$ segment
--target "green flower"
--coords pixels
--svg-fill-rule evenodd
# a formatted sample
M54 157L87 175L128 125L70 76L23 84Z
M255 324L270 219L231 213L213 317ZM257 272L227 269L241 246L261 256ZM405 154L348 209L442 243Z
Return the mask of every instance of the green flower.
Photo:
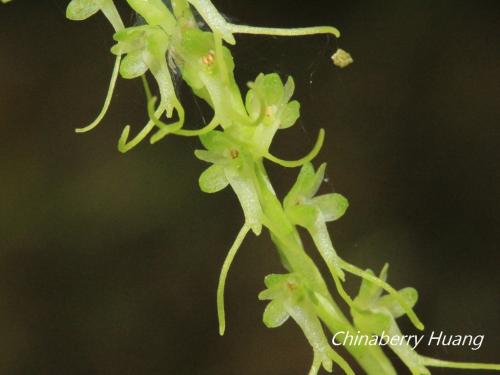
M251 139L257 154L263 156L267 156L272 141L278 129L283 129L291 127L300 116L300 105L298 101L290 101L294 91L294 81L290 76L284 86L279 75L275 73L269 74L264 74L260 73L254 82L249 83L250 88L246 95L245 106L249 116L254 126L250 127L247 131L250 135L244 134L245 139Z
M389 341L389 345L391 348L409 368L413 375L425 375L430 374L429 370L424 366L424 361L408 344L404 338L395 319L405 315L406 311L401 304L400 299L393 294L382 295L383 289L366 279L363 279L358 295L354 300L351 306L351 314L353 318L355 326L361 331L368 334L380 335L386 335L389 337L398 337L398 343L394 344ZM413 308L418 299L418 293L414 288L408 287L398 291L399 295L411 309ZM388 268L387 263L380 273L379 279L386 283ZM369 274L374 275L373 271L367 270Z
M210 104L221 124L226 128L233 126L238 127L250 123L242 100L240 91L233 74L235 64L230 51L222 45L222 40L216 35L193 28L188 28L183 33L182 39L173 53L174 59L178 62L183 78L188 84L196 95L205 100Z
M339 259L331 242L326 224L328 222L336 220L343 216L348 207L348 200L340 194L334 193L316 196L316 194L323 182L326 164L322 164L315 173L312 163L306 163L301 169L296 181L284 200L284 206L286 214L294 224L304 227L309 233L318 249L328 266L334 278L344 279L344 274L339 264Z
M199 137L206 150L196 150L195 154L199 159L214 164L201 174L199 180L199 184L202 191L209 193L215 193L225 188L226 186L231 185L239 200L244 213L246 224L251 227L255 234L260 234L262 227L262 211L256 189L255 190L253 171L252 165L253 161L251 156L246 149L231 138L226 133L219 131L213 131Z
M290 317L299 325L314 351L314 356L309 375L316 375L322 366L327 372L332 372L333 361L337 362L344 370L348 374L354 375L354 373L347 363L336 353L332 349L325 334L320 320L317 315L314 301L315 299L314 294L305 287L299 275L293 274L272 274L267 276L264 281L267 288L259 294L259 300L270 300L264 311L263 318L264 324L269 328L273 328L278 327L285 323Z
M255 81L249 84L250 89L247 94L246 99L246 108L251 118L257 123L262 123L268 126L274 126L281 129L285 129L294 125L300 115L300 104L297 100L290 101L295 89L293 78L290 76L284 86L279 75L275 73L269 74L260 73Z
M139 134L133 140L128 141L130 126L125 127L119 141L119 148L123 153L133 147L149 134L156 124L164 129L163 137L170 132L179 130L184 125L184 110L176 95L169 68L165 57L170 45L170 37L161 26L142 25L144 26L130 27L115 33L114 38L118 43L112 47L111 52L118 56L126 55L123 59L120 68L120 73L123 78L131 79L143 76L149 70L156 80L160 94L160 101L157 111L152 108L156 99L154 97L148 104L155 119L159 119L165 111L168 118L172 118L174 107L177 111L179 119L176 123L167 125L151 119ZM149 97L149 88L147 92Z

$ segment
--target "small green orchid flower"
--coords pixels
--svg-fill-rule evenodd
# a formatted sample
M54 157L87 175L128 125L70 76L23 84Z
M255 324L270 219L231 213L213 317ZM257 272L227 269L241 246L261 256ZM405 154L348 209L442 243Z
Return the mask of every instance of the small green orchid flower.
M225 331L224 289L228 272L237 252L248 232L252 230L256 235L260 235L262 228L262 219L263 215L257 192L253 180L252 157L245 148L233 139L225 132L214 130L199 137L206 150L196 150L195 154L199 159L213 164L200 175L199 184L202 191L209 193L215 193L231 185L242 207L245 218L245 222L229 251L222 268L219 278L217 294L217 305L219 324L219 331L222 336Z
M338 286L341 286L337 279L344 280L345 276L339 263L339 258L330 239L326 223L332 221L336 220L343 216L348 207L348 202L346 198L339 194L335 193L315 196L323 181L325 172L326 164L322 164L315 173L312 163L306 163L301 169L296 182L291 189L284 200L284 206L287 216L291 219L294 224L304 227L308 231L320 253L328 266ZM344 296L349 302L350 300L346 294Z
M294 91L295 87L293 79L289 77L284 85L279 75L275 73L269 74L260 73L255 81L248 84L249 90L246 95L245 106L252 122L251 126L240 129L240 137L242 141L250 144L256 157L263 157L285 167L295 167L303 165L311 160L317 155L321 148L324 140L324 130L321 128L317 142L309 154L299 160L291 161L283 160L272 155L269 151L273 138L278 130L289 128L295 124L300 115L300 104L297 100L290 101Z
M132 79L144 75L149 69L157 82L160 93L160 103L158 108L155 112L155 117L159 118L165 111L168 118L172 117L173 109L176 108L179 116L179 121L168 126L162 126L169 131L179 130L184 125L184 110L176 95L169 69L165 56L169 47L170 39L169 35L159 26L144 25L140 26L127 28L115 34L114 39L118 42L110 51L116 55L126 55L121 63L120 72L121 76L126 79ZM141 132L132 141L127 141L128 135L130 130L130 126L126 126L119 141L119 149L123 152L127 151L134 146L149 134L156 124L151 119Z
M325 334L320 320L317 315L314 303L310 296L314 295L304 286L300 276L294 273L282 275L273 274L267 276L264 281L267 289L259 294L259 300L270 300L263 314L263 322L269 328L275 328L281 326L291 317L301 328L314 351L314 356L309 375L316 375L322 366L328 372L332 371L333 362L338 363L341 368L349 375L354 375L353 371L350 367L331 347Z
M252 159L251 156L245 148L232 139L229 135L224 132L214 130L208 134L200 136L200 140L207 150L196 150L195 155L201 160L208 162L213 163L200 177L199 182L201 190L208 193L214 193L223 189L228 185L231 185L239 200L243 210L245 218L245 222L250 226L256 235L259 235L262 229L262 211L253 180L251 164Z
M354 300L351 306L351 314L353 318L355 326L363 332L369 334L380 335L385 334L389 337L396 337L400 338L397 344L392 344L389 340L389 345L393 351L397 354L410 370L413 375L427 375L431 372L424 366L424 359L415 352L404 339L397 323L396 319L402 316L406 313L399 300L392 294L382 295L383 289L379 286L366 279L363 279L358 295ZM398 294L405 300L407 305L412 308L416 303L418 299L418 292L413 288L405 288L398 291ZM388 265L386 264L383 268L380 274L379 279L385 282L387 278ZM367 270L367 272L373 275L372 270Z
M291 127L300 116L300 104L297 100L290 101L295 87L293 79L290 76L284 86L279 75L275 73L269 74L264 74L260 73L254 82L249 83L250 90L247 92L245 105L248 113L253 122L257 127L254 131L255 145L258 149L257 153L263 155L267 154L272 141L278 129L285 129Z
M234 78L234 61L229 50L222 45L222 40L217 35L194 28L190 28L184 31L182 40L172 52L172 56L180 68L183 78L197 96L207 101L212 107L222 126L226 128L233 126L246 125L251 123L246 112L239 88Z
M292 77L288 77L287 81L284 86L280 77L277 73L267 74L260 73L254 82L249 83L250 90L248 92L246 98L246 108L253 121L258 124L262 123L268 126L284 129L291 127L300 116L300 104L297 100L290 101L295 89L295 85Z

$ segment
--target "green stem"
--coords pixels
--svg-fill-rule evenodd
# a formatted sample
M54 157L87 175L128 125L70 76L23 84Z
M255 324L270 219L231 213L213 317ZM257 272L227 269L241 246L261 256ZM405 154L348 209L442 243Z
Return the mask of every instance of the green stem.
M343 332L355 335L357 332L335 303L329 292L325 282L317 267L305 251L302 244L297 230L285 214L282 206L275 194L262 161L255 161L255 174L254 178L264 216L263 224L269 229L273 241L277 247L285 267L291 271L300 274L325 302L318 310L318 314L328 328L332 333ZM346 348L368 375L396 375L394 368L380 347L364 345L348 345Z

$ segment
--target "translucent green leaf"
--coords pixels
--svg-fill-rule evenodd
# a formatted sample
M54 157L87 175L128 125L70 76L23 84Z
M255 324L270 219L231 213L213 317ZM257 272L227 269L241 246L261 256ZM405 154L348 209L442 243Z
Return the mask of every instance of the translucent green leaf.
M202 191L206 193L215 193L219 191L224 189L229 183L225 175L224 167L217 165L212 165L202 173L199 179L199 185Z
M267 305L263 314L263 321L267 328L275 328L280 326L286 322L290 316L285 309L282 301L278 300L273 300Z
M85 20L99 11L102 5L103 0L72 0L68 5L66 9L66 17L71 20Z
M281 115L280 127L281 129L285 129L290 127L294 125L299 117L300 117L300 104L299 102L294 100L286 105Z
M324 220L328 222L336 220L343 216L347 209L349 205L348 200L343 196L334 192L333 194L329 194L323 195L313 198L313 204L320 210Z
M379 306L387 308L392 315L396 318L403 316L405 312L399 301L397 301L393 295L386 295L381 297L378 303ZM404 299L409 307L412 308L414 307L418 299L418 293L416 289L409 287L399 290L398 292Z

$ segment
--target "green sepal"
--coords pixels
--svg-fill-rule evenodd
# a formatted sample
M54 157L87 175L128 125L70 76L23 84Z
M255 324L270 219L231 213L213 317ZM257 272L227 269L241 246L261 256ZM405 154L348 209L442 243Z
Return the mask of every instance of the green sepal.
M378 302L379 306L387 309L391 314L394 318L398 318L406 314L400 303L396 300L394 296L390 295L383 295ZM398 292L404 299L409 307L412 308L414 307L418 300L418 291L412 287L408 287L400 290Z
M263 314L263 321L267 328L276 328L284 324L288 320L290 316L286 310L282 301L278 299L271 301L266 307Z
M68 5L66 9L66 16L68 19L77 21L84 20L90 17L95 14L100 10L102 6L103 0L72 0Z
M318 196L313 198L311 203L319 209L325 222L335 221L344 215L349 205L348 201L345 197L340 194L334 193Z
M302 203L306 200L311 199L315 195L324 179L326 165L324 162L315 173L312 163L305 163L302 167L295 183L285 198L284 203L285 206L291 206L298 203Z
M234 142L228 138L226 134L221 131L215 130L210 132L199 137L200 140L203 146L208 150L215 152L223 153L225 150L229 149L233 146Z
M299 225L303 227L311 230L314 228L315 224L318 219L320 212L315 206L309 205L297 204L297 205L290 207L286 209L287 216L291 219L293 223Z
M221 166L215 164L206 169L200 176L199 181L199 185L202 191L206 193L215 193L222 190L228 186L229 182L225 175L224 168Z
M382 312L375 312L362 310L354 308L351 311L351 312L356 327L364 332L368 332L372 334L379 334L390 329L393 319L390 314Z
M127 54L122 60L120 67L120 74L123 78L128 79L133 79L141 76L147 72L148 68L143 58L143 51L135 51Z
M269 274L271 275L267 275L264 279L264 282L267 288L272 288L276 286L279 286L279 284L285 282L289 277L289 275L279 274Z
M363 309L368 309L373 306L380 297L382 295L383 289L370 281L364 278L361 283L360 289L358 295L355 299L356 305ZM386 279L388 265L386 264L383 269L381 273L380 277L384 282ZM373 271L367 268L366 272L372 275L374 275Z
M300 104L298 101L294 100L294 101L289 102L284 109L282 114L281 117L280 125L280 129L286 129L294 125L300 116Z

